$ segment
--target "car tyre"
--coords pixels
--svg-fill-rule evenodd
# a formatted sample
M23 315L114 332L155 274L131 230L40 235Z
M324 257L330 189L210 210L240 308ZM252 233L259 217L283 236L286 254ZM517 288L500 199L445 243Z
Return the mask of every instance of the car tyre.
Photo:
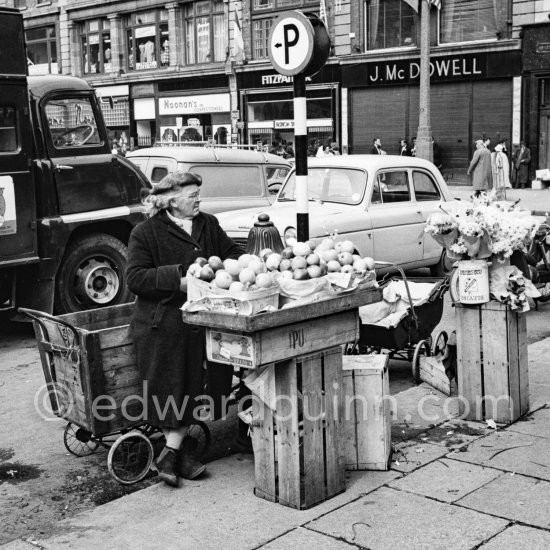
M449 275L453 270L454 262L449 258L445 249L443 249L441 256L438 262L430 267L431 276L436 277L445 277Z

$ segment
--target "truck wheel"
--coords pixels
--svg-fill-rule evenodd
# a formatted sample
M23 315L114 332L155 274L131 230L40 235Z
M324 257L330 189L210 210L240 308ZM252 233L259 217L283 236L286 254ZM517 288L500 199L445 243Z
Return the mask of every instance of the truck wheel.
M132 299L132 293L126 288L124 271L127 255L127 248L121 241L109 235L103 234L91 234L74 242L67 248L63 261L56 278L55 309L57 313L66 313L125 303Z

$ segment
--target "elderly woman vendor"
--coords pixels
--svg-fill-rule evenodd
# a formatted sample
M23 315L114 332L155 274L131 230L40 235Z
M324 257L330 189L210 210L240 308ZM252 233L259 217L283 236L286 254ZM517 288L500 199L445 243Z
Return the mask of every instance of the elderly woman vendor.
M151 425L161 427L166 438L166 444L157 461L159 476L169 485L178 486L178 477L193 479L206 469L182 445L187 426L193 423L193 413L198 404L196 397L203 394L203 363L205 359L205 332L203 328L183 323L180 308L186 300L187 282L185 275L189 266L199 257L218 256L222 259L237 257L245 251L227 236L220 226L217 217L199 211L201 176L192 173L176 172L166 176L153 188L146 200L152 205L148 219L134 228L130 236L126 271L128 287L137 296L131 326L136 352L137 363L143 378L145 403L144 418Z

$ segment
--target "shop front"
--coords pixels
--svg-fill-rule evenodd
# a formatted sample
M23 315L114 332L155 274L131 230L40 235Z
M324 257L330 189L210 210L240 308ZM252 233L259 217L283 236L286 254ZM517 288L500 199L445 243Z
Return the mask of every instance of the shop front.
M272 146L283 145L294 147L294 137L293 78L275 73L273 69L252 71L245 69L237 74L237 82L240 95L241 117L239 128L239 141L243 143ZM327 144L331 141L339 141L340 128L338 123L339 103L339 67L335 65L326 65L321 71L312 77L306 79L308 142L312 149L314 144Z
M523 105L524 123L522 137L526 142L531 151L530 179L534 178L536 170L550 169L550 23L523 26L523 70L525 90Z
M127 150L133 148L134 144L130 138L130 115L129 92L129 85L104 86L97 86L96 91L100 104L108 132L109 140L112 145L116 142L122 152Z
M493 144L505 138L509 145L519 137L520 51L507 51L457 54L444 56L431 56L431 133L441 148L443 169L460 170L467 168L473 149L473 142L480 137L489 137ZM419 115L419 86L420 62L418 58L371 62L342 66L342 88L347 89L342 102L343 109L347 109L350 115L348 121L349 147L350 153L370 153L374 138L381 138L383 149L389 154L399 154L399 140L406 139L410 142L416 134Z

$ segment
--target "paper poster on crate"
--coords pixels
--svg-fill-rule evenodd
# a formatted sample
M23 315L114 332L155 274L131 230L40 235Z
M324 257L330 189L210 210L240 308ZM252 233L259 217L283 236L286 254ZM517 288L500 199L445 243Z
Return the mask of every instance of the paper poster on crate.
M248 336L223 332L212 330L207 330L207 357L210 361L234 365L245 368L254 368L254 344L252 338Z
M0 176L0 236L8 234L13 234L17 232L14 186L12 176Z

